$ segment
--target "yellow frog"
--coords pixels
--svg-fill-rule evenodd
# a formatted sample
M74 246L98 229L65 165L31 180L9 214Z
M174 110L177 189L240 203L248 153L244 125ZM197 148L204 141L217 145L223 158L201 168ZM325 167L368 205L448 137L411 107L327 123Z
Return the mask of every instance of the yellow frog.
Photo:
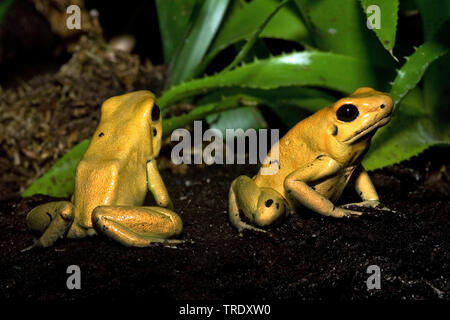
M286 215L293 214L298 205L303 205L311 210L326 216L338 217L360 216L362 212L350 210L349 206L388 208L381 207L378 195L367 173L362 167L361 162L370 145L371 139L378 128L388 123L393 109L393 102L390 97L371 88L359 88L348 97L339 100L331 106L322 109L297 124L273 146L257 175L252 179L246 176L240 176L233 181L229 194L229 215L231 223L241 232L246 229L265 232L241 220L241 215L245 216L251 223L260 226L266 226ZM332 203L338 200L350 179L354 182L356 190L363 201L338 207ZM276 163L279 170L273 175L264 174L263 168ZM278 159L273 155L277 149Z
M85 153L76 170L75 188L71 203L67 201L53 202L41 205L31 210L27 216L27 223L30 229L43 233L31 247L49 247L59 238L66 236L70 238L80 238L100 232L127 246L145 247L155 242L177 243L181 241L166 239L180 233L182 229L182 222L179 216L171 210L173 206L163 181L157 168L156 159L161 147L162 127L160 111L156 104L154 95L148 91L139 91L107 99L102 105L100 122ZM158 206L150 207L142 206L148 190L152 193Z

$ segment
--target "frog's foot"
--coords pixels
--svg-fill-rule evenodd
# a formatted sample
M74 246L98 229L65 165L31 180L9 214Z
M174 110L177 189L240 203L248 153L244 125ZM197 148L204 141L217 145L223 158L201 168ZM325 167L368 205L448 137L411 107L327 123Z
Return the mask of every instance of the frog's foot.
M65 201L61 201L59 202L52 202L41 205L35 208L29 212L26 218L28 227L31 229L42 233L39 239L35 240L33 245L23 250L24 251L37 247L49 247L59 238L64 237L72 224L73 220L73 203Z
M360 202L356 203L352 203L348 204L342 206L342 208L349 208L353 206L354 207L358 207L373 208L378 210L392 212L392 213L396 213L396 211L390 209L380 204L380 201L376 200L367 200L365 201Z
M244 230L250 230L258 232L267 233L267 231L263 229L255 227L241 220L239 216L237 217L236 217L232 220L232 224L237 228L240 235L242 236Z
M182 230L182 222L179 216L169 209L158 207L142 207L120 206L100 206L93 211L92 220L94 228L100 233L102 233L126 246L143 247L149 246L153 243L162 243L170 245L184 242L183 240L167 239L172 236L180 234Z
M96 231L92 228L87 228L80 226L80 224L75 220L71 227L70 228L67 234L67 238L76 239L83 238L88 236L92 236L96 235Z
M336 207L332 210L332 214L329 215L336 218L343 218L358 217L364 214L360 211L351 210L344 207Z
M271 224L277 220L287 212L286 207L286 202L280 194L271 188L261 188L257 186L253 179L246 176L241 176L234 180L231 186L229 194L229 215L231 223L237 228L240 233L246 229L261 232L268 232L262 229L254 227L246 223L241 220L241 214L245 215L249 221L260 226L266 226Z
M33 249L39 247L43 247L40 244L38 239L34 239L33 242L33 244L21 250L20 252L25 252Z

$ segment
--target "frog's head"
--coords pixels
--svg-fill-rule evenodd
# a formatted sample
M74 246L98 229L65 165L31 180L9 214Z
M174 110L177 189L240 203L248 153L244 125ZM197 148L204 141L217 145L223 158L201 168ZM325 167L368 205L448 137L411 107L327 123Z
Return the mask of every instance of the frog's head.
M99 133L101 138L105 135L110 136L110 140L101 139L105 141L109 143L119 144L134 144L134 149L141 145L149 158L156 158L159 154L161 148L162 130L162 122L160 109L155 102L156 98L152 92L145 90L141 90L109 98L102 104L101 113L101 129Z
M331 114L332 118L331 125L328 130L331 135L339 142L348 145L370 140L378 128L388 123L390 119L393 108L393 101L388 95L370 88L364 87L358 89L349 96L338 100L331 108Z

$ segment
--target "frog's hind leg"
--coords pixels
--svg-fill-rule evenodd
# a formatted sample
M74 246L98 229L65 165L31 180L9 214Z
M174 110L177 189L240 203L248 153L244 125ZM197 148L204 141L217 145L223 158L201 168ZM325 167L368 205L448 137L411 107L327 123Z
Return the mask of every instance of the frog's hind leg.
M144 247L149 246L153 243L160 242L170 244L174 244L184 242L181 240L173 240L167 238L180 234L182 230L182 222L179 216L169 209L158 207L142 207L120 206L99 206L93 211L92 220L94 228L99 232L104 234L126 246Z
M39 239L30 247L23 250L30 249L34 247L50 247L58 238L62 238L67 232L72 224L74 216L73 213L73 203L66 201L61 201L59 202L52 202L37 206L29 212L26 218L28 227L31 229L42 233Z
M271 188L264 187L260 187L250 178L246 176L240 176L234 180L230 188L229 197L229 215L231 223L241 232L245 229L249 229L255 231L266 232L265 230L254 227L241 220L241 214L245 215L250 222L262 226L266 226L271 224L283 215L286 211L286 204L284 199L278 192Z

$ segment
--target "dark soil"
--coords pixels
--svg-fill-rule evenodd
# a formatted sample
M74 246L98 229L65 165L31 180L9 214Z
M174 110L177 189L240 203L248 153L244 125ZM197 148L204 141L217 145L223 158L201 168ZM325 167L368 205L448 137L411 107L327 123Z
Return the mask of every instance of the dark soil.
M33 237L25 226L25 214L36 205L52 200L48 197L35 197L31 199L14 198L0 202L0 284L0 298L27 300L71 300L99 297L110 299L130 298L219 299L232 297L257 300L298 298L305 299L450 299L450 243L448 233L450 222L448 167L433 159L443 151L434 149L409 162L372 173L372 177L385 205L398 213L381 213L371 210L360 218L340 220L321 216L305 210L269 229L270 235L247 232L241 237L229 223L227 215L227 194L231 181L240 174L254 174L257 167L240 165L201 168L189 167L186 176L175 175L166 170L162 172L176 209L184 221L184 229L181 238L195 241L172 248L159 245L144 249L128 248L100 236L79 240L61 240L52 248L24 252L20 250L31 244ZM67 267L74 264L81 268L82 290L66 289ZM366 282L369 275L366 271L369 265L378 265L381 269L381 289L367 290ZM339 202L344 203L357 200L350 188Z

